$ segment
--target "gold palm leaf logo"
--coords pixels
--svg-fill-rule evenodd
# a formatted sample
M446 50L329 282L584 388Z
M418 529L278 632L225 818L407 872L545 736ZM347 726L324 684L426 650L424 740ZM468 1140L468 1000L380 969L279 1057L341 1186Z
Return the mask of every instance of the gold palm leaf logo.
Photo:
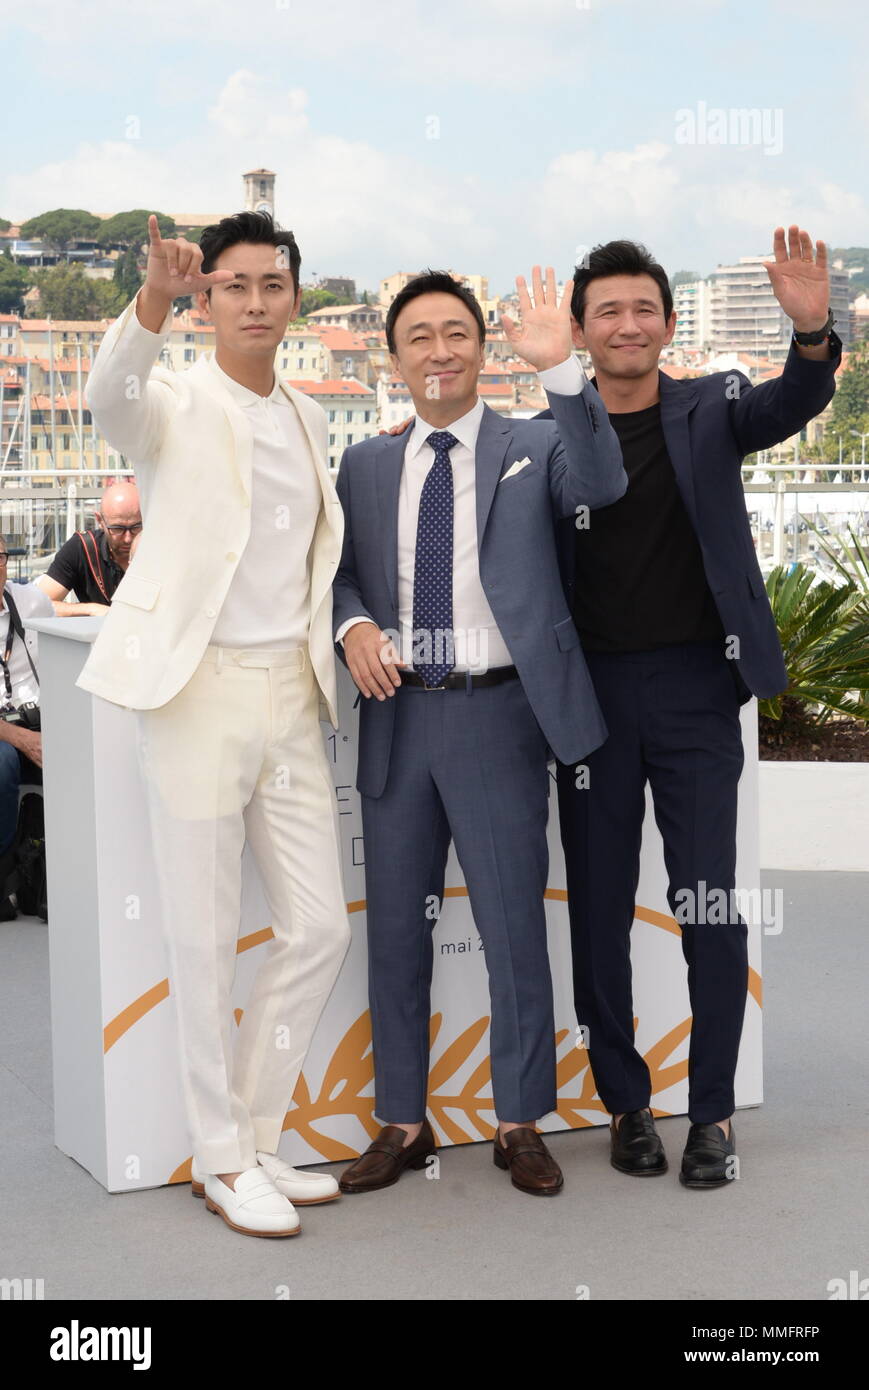
M301 1073L283 1125L284 1132L294 1130L326 1161L353 1160L358 1151L316 1128L329 1118L355 1115L368 1135L374 1138L381 1128L374 1116L374 1099L370 1089L375 1078L369 1013L366 1009L347 1030L333 1054L316 1096L312 1096L305 1074ZM459 1088L445 1089L476 1050L489 1025L489 1016L483 1016L468 1025L430 1065L428 1109L436 1134L450 1144L459 1144L492 1139L495 1131L493 1101L481 1092L491 1084L491 1062L487 1053ZM557 1114L569 1128L591 1127L595 1122L586 1113L608 1114L597 1093L586 1049L577 1046L569 1028L555 1032L556 1060ZM692 1021L690 1015L657 1041L645 1055L654 1096L687 1078L689 1062L669 1060L689 1035ZM169 980L162 980L115 1017L104 1029L104 1051L108 1051L145 1014L169 996ZM681 929L670 915L637 906L634 916L678 936ZM270 926L239 940L239 954L272 938ZM762 1005L762 981L756 970L748 968L747 993ZM190 1182L190 1157L171 1174L169 1183ZM430 1024L430 1048L432 1052L441 1032L443 1015L433 1014ZM560 901L566 898L565 890L547 890L545 897ZM348 904L348 911L359 911L365 907L364 900ZM465 895L467 889L447 889L446 896ZM671 1112L651 1106L653 1115L665 1116ZM575 1082L579 1083L577 1094L563 1094ZM234 1009L235 1021L239 1024L244 1011ZM559 1058L558 1051L569 1038L570 1042Z
M327 1161L350 1161L360 1152L324 1132L317 1126L332 1117L354 1115L373 1140L381 1128L374 1116L371 1088L374 1076L370 1015L366 1009L348 1029L331 1058L316 1097L302 1072L293 1095L294 1104L284 1117L283 1132L294 1131ZM466 1027L430 1065L428 1111L436 1136L454 1145L492 1139L495 1131L493 1101L484 1091L491 1081L491 1063L487 1053L460 1087L449 1084L470 1058L488 1030L489 1016L482 1016ZM586 1049L571 1045L557 1061L556 1072L559 1097L556 1112L569 1128L590 1127L595 1123L580 1112L608 1113L597 1093ZM690 1033L691 1017L682 1021L654 1045L644 1057L651 1074L653 1095L687 1078L688 1060L665 1064ZM431 1017L430 1047L433 1052L444 1018L439 1012ZM171 1175L169 1183L190 1181L190 1158ZM572 1034L565 1028L555 1033L556 1051ZM583 1074L578 1094L564 1095L562 1091ZM670 1113L653 1107L656 1117ZM458 1122L457 1114L466 1118L467 1127ZM235 1010L237 1023L243 1011Z

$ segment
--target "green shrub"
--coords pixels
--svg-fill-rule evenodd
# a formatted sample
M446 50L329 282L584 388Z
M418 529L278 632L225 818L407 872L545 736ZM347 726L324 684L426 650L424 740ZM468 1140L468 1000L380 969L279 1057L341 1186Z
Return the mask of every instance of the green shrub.
M869 722L869 606L866 593L851 579L839 586L816 578L814 572L801 563L787 568L779 567L772 571L765 584L780 636L788 680L787 690L781 695L759 701L761 733L773 731L767 721L777 721L776 742L795 739L826 723L834 713Z

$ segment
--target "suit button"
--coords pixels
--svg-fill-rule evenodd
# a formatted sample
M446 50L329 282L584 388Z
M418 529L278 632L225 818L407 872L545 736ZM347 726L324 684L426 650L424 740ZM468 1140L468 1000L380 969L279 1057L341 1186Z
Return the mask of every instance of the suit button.
M216 616L217 609L210 607L205 610L205 612L207 617L212 618Z
M236 561L239 558L235 552L228 552L225 557L227 561L232 562Z

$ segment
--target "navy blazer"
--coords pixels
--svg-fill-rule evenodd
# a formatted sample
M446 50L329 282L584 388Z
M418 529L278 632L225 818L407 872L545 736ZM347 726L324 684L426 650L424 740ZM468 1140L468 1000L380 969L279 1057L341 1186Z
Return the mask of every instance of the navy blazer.
M841 360L841 342L834 334L828 361L802 358L792 346L780 377L754 386L743 373L735 371L679 381L659 372L662 429L679 490L700 546L704 570L727 637L739 637L733 656L745 687L744 700L752 694L768 699L786 689L788 683L778 634L754 547L741 478L741 464L746 455L789 439L828 404L835 392L834 374ZM568 603L574 601L576 529L561 522L558 528L559 563ZM548 409L536 418L554 418Z
M587 382L579 395L549 395L555 421L503 418L485 405L475 451L477 542L481 583L539 725L554 755L565 762L577 761L605 741L606 730L560 579L555 523L558 518L575 518L578 506L603 507L617 500L628 487L619 444L598 393ZM336 482L345 517L343 553L333 587L333 634L349 617L367 615L382 629L398 630L397 526L399 487L410 432L399 435L380 435L345 449ZM361 701L357 789L375 798L384 790L389 766L395 697L379 701L372 697ZM514 461L531 460L510 478L503 477ZM439 692L431 698L464 698L458 694Z

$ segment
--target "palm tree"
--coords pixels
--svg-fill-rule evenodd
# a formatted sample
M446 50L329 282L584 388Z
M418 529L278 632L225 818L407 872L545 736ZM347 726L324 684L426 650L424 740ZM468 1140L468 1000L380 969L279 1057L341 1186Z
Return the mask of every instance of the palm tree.
M805 519L818 538L819 546L845 581L857 586L869 600L869 552L863 544L851 524L846 527L847 541L840 539L841 552L832 546L826 535L809 518Z
M854 719L869 721L869 609L864 592L850 579L838 586L820 579L802 563L788 568L779 567L772 571L765 584L778 628L788 677L788 688L782 695L759 701L762 734L781 742L803 737L838 713Z

